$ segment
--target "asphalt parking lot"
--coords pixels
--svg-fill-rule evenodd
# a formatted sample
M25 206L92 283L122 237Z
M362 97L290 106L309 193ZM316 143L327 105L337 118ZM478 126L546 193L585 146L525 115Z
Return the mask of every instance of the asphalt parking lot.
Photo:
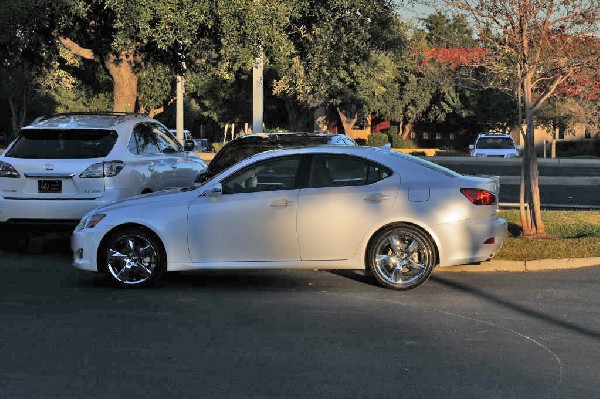
M67 237L58 235L35 238L20 249L4 250L1 255L0 349L4 360L0 365L0 398L195 397L225 398L272 397L326 398L330 397L583 398L600 397L600 319L598 315L600 267L538 273L447 273L436 271L428 282L409 292L395 292L379 288L371 277L356 272L298 271L190 272L168 275L155 289L125 290L112 288L103 277L71 268Z

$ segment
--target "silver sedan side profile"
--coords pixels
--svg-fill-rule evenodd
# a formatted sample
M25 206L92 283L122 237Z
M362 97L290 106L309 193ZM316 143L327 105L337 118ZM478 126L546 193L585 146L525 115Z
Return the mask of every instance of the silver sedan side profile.
M119 287L149 286L166 271L210 269L368 269L383 287L404 290L416 287L428 279L434 268L488 260L499 251L506 236L506 220L498 216L497 180L462 175L424 160L387 149L356 146L322 146L307 148L270 151L253 156L217 174L197 188L170 190L120 201L88 213L81 221L72 236L74 267L104 273Z

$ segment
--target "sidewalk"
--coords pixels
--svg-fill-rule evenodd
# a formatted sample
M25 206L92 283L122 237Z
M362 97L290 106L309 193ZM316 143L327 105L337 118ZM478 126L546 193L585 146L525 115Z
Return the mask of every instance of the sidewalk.
M579 268L583 267L600 266L600 257L593 257L589 258L577 258L555 259L550 259L523 261L515 261L496 259L489 261L474 264L442 267L437 268L436 271L441 272L528 272L550 270L559 270Z

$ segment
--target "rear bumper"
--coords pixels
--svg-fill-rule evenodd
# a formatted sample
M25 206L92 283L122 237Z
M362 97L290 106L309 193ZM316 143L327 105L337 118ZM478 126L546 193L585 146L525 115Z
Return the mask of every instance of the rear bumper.
M507 235L507 223L505 219L501 218L491 218L478 218L440 225L435 228L436 233L440 241L444 245L440 249L440 267L464 264L489 260L500 250ZM493 243L485 244L486 241Z
M8 199L0 197L0 223L25 225L56 224L72 223L76 224L85 214L94 209L108 204L117 199L116 196L104 196L97 199L75 200L40 200L32 199L22 200Z

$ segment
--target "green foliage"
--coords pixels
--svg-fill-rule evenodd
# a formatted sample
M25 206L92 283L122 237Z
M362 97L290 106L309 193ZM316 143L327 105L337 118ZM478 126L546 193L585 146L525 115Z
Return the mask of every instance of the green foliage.
M388 131L388 134L391 136L389 137L399 134L399 127L396 125L391 125Z
M476 42L473 38L473 31L464 14L455 14L449 17L446 13L436 12L422 19L426 29L426 37L430 46L434 48L468 48L476 46Z
M405 34L406 29L393 10L393 2L386 0L296 0L291 2L294 11L290 17L289 36L294 46L293 57L286 62L277 65L278 77L274 85L274 93L284 98L290 98L303 106L310 108L325 106L344 106L373 111L390 116L396 109L393 105L397 88L395 84L397 50L406 41Z
M412 141L407 139L405 140L402 135L396 134L389 134L389 137L392 148L417 148L417 145Z
M389 143L387 134L377 133L373 133L368 135L368 137L367 142L369 146L373 146L378 147L383 146Z

